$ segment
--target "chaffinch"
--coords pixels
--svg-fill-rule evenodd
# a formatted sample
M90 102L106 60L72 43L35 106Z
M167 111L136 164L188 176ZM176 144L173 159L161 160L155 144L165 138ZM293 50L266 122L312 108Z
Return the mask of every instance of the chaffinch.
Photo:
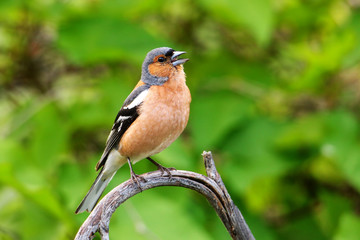
M162 47L151 50L147 55L142 65L142 70L141 79L127 98L117 115L106 143L105 149L99 161L96 166L96 170L100 170L99 174L85 197L80 204L75 213L80 213L84 211L92 211L106 187L113 177L119 168L127 162L130 168L131 177L138 185L141 188L138 180L139 176L135 174L132 168L132 164L146 158L156 165L162 172L166 171L171 178L170 171L149 157L160 152L169 146L183 131L187 124L189 116L191 97L190 92L186 84L185 74L183 68L183 64L189 59L178 59L179 56L186 52L176 51L167 47Z

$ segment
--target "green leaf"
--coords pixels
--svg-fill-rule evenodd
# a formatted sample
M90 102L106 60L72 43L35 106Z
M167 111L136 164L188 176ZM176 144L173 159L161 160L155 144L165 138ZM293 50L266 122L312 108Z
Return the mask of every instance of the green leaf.
M335 235L333 239L336 240L349 240L358 239L360 235L360 218L352 213L345 213L347 214L343 214L340 220L339 229L338 227L337 232Z
M234 94L226 92L219 92L210 95L194 98L191 105L191 111L189 125L192 130L193 136L199 152L206 149L213 149L222 139L226 135L250 114L252 107L246 100L240 98Z
M297 149L307 147L315 147L320 145L325 137L325 132L324 121L321 116L314 114L315 115L310 115L302 117L295 119L288 124L279 132L279 136L276 141L277 146L281 147L283 149Z
M196 211L188 210L187 209L185 204L189 201L190 194L190 190L180 189L173 191L173 195L170 197L166 197L159 194L156 192L168 192L166 188L164 188L157 191L147 192L140 198L135 198L131 201L135 205L125 206L129 215L128 218L132 219L132 221L136 223L136 218L141 219L150 231L161 239L184 239L189 238L206 240L212 238L209 234L200 224L196 219L195 215ZM199 208L201 207L193 203L191 207L194 208ZM176 223L171 220L176 218ZM148 204L143 204L145 200ZM135 215L139 213L139 217Z
M360 152L359 145L357 137L360 129L358 122L353 114L349 112L341 110L337 110L339 111L334 111L325 115L325 121L328 134L327 138L325 143L332 148L333 155L333 159L337 164L339 168L345 176L347 180L351 183L358 189L360 189Z
M274 240L279 239L276 235L274 229L273 229L268 225L264 219L259 218L255 215L245 214L244 213L243 209L240 209L242 212L246 221L246 222L250 228L255 238L255 239L270 240Z
M61 222L58 221L50 215L46 214L43 210L39 208L31 202L25 202L24 207L21 212L21 217L19 223L21 239L28 240L35 239L44 240L48 239L51 240L60 239L57 235L57 229L61 227Z
M303 74L293 81L292 84L293 89L298 90L313 90L322 89L327 84L325 75L331 73L341 67L343 59L353 50L355 43L353 33L350 31L339 31L325 38L324 42L321 42L321 48L316 51L307 43L302 43L288 51L293 51L293 55L297 55L298 61L306 63L306 67L304 69Z
M166 149L154 157L155 159L159 159L161 163L162 164L168 167L174 167L177 169L183 169L190 170L194 169L194 166L197 166L200 161L201 157L199 153L198 158L194 158L189 150L186 145L186 140L181 137L178 139L173 143Z
M281 128L281 124L269 120L265 118L259 118L257 119L253 119L247 125L228 140L224 149L232 155L232 159L228 161L225 166L226 175L226 179L230 179L233 187L240 193L244 191L257 181L259 178L263 178L271 176L278 176L282 174L291 167L293 163L284 159L278 154L276 152L276 148L274 143L277 135ZM240 177L242 181L238 181Z
M230 25L241 26L245 26L254 37L258 43L258 44L263 45L267 44L270 39L273 29L274 20L275 16L271 5L271 1L267 0L255 0L251 1L241 0L223 0L219 1L215 0L209 1L201 0L202 6L210 12L215 18L223 23Z
M8 21L19 20L17 19L21 16L20 13L20 8L22 5L22 0L3 0L1 1L0 2L0 19Z
M272 206L277 199L279 190L279 183L278 178L274 177L259 177L247 189L244 197L246 201L247 210L255 212L260 214L260 213L264 212Z
M67 128L66 123L61 120L61 116L55 104L49 104L40 110L34 117L34 129L32 134L31 149L32 156L35 164L42 166L46 168L51 168L58 159L58 156L66 149L67 145L68 132Z
M144 58L144 54L153 48L170 45L162 39L157 39L138 26L124 19L98 15L94 14L71 18L61 24L59 28L59 36L57 44L71 62L78 64L82 64L95 63L107 61L118 61L123 60L135 62L141 62Z
M319 209L318 214L319 224L322 228L324 233L329 237L333 236L336 230L340 220L340 217L345 213L351 210L351 205L348 199L342 196L337 195L329 192L320 192L320 199L322 207Z
M360 13L358 12L354 12L354 13L349 21L349 24L346 25L344 31L350 32L353 37L353 48L347 55L343 60L343 67L345 68L355 66L359 63L360 59L360 48L359 44L357 44L360 40L360 31L358 25L359 27L360 21Z
M312 239L323 240L327 239L318 226L316 221L312 216L306 215L303 217L297 218L289 222L282 227L281 228L279 233L280 237L277 239L290 239L295 240Z

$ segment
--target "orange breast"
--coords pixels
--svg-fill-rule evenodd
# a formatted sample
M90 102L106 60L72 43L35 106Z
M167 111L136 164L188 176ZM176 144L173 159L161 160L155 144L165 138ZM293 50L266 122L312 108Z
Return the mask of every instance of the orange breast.
M183 131L187 124L189 116L191 98L189 90L185 83L185 76L183 71L175 71L176 75L172 75L164 85L160 86L152 86L149 91L144 102L141 107L139 116L124 134L120 142L119 149L121 155L129 157L135 162L142 159L155 154L163 150L171 144Z

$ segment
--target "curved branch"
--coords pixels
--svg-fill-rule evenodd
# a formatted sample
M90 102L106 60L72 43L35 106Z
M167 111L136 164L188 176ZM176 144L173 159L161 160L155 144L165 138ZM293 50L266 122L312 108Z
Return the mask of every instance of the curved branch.
M203 157L208 177L197 173L179 170L171 170L172 178L162 175L161 171L157 171L146 173L141 175L147 182L139 182L143 191L153 188L163 186L179 186L195 190L204 196L215 210L229 232L233 239L240 240L255 239L245 221L241 213L232 200L219 174L216 169L214 161L211 152L203 152ZM116 187L110 192L100 201L80 228L75 238L77 240L92 239L95 233L99 232L103 240L109 239L109 225L111 216L120 205L128 199L142 191L131 179Z

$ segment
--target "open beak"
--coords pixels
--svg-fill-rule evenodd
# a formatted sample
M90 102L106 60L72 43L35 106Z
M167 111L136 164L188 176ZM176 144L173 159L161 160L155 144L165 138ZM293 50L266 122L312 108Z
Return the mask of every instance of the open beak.
M189 60L190 59L177 59L177 57L181 55L187 53L183 51L174 51L172 56L171 58L171 62L173 66L177 66L178 65L183 64Z

